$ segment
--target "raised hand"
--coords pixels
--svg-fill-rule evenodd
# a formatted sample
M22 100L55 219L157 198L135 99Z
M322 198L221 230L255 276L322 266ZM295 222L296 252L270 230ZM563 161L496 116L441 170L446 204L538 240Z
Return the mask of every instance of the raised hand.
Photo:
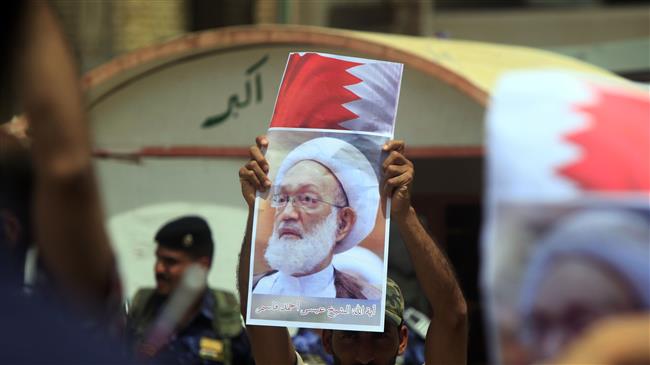
M383 195L392 198L391 207L391 215L398 216L406 214L411 206L411 195L412 185L414 178L414 170L413 163L403 155L404 149L404 142L399 140L389 140L383 147L383 151L387 152L389 156L383 161L384 180L382 188Z
M250 159L245 165L240 168L239 173L239 177L243 196L250 209L254 206L256 191L265 191L271 187L271 182L268 177L269 166L267 161L264 156L264 152L268 146L268 141L265 135L261 135L256 138L256 145L250 147L249 154Z

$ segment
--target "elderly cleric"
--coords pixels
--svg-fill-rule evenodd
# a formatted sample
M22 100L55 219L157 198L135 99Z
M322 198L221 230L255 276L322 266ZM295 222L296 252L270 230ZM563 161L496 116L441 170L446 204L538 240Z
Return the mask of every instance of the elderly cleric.
M336 298L379 299L382 295L379 289L360 276L340 271L332 263L333 256L344 252L357 245L368 236L374 227L379 205L378 179L369 161L361 151L351 144L340 139L329 137L321 137L306 141L290 152L279 167L272 192L272 205L275 209L273 229L264 254L266 261L273 270L255 276L253 282L253 294L260 294Z

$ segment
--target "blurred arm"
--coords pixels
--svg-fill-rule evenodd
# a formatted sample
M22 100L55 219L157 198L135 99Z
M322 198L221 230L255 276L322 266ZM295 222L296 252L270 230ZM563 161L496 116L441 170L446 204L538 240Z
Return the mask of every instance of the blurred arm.
M99 195L91 163L89 131L76 69L60 27L46 1L31 1L26 21L24 48L20 58L20 76L26 112L31 125L32 149L36 177L35 194L35 223L36 239L44 262L59 282L86 300L101 301L106 299L114 270L114 259L105 230Z
M432 308L433 314L426 338L426 364L465 364L467 347L467 311L465 301L447 259L421 224L414 209L411 206L406 215L397 217L397 223L415 269L417 278Z
M592 325L580 336L569 344L562 354L547 364L565 365L576 364L650 364L650 313L638 313L618 315L601 320Z
M418 281L432 308L433 316L427 333L425 354L426 364L466 364L467 338L467 312L466 303L448 260L421 224L414 209L411 205L411 193L414 171L412 162L403 156L404 143L400 141L389 141L383 149L390 153L384 162L385 181L383 193L392 196L391 216L395 219L414 267Z

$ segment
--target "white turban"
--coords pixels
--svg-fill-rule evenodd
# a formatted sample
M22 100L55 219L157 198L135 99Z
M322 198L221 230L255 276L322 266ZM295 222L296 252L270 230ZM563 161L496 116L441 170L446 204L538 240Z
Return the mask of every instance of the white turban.
M355 246L363 240L374 229L379 202L379 192L378 179L370 163L363 153L351 144L340 139L328 137L321 137L306 141L291 151L283 161L276 175L275 184L280 185L287 171L297 163L304 160L311 160L319 163L328 168L335 176L341 185L346 195L349 206L356 212L356 221L347 236L334 247L334 253L341 253Z
M650 309L650 242L650 230L647 219L641 215L628 211L612 209L578 213L564 220L547 236L541 242L533 257L525 276L519 306L520 312L525 315L531 313L539 287L546 276L551 265L558 257L578 256L590 259L605 265L618 274L628 283L641 302L644 310Z

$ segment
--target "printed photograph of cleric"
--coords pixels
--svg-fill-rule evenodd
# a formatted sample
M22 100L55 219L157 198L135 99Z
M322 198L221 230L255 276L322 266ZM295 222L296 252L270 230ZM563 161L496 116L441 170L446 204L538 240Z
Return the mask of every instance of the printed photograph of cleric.
M260 200L256 230L253 287L253 294L333 298L381 299L384 276L384 259L386 235L386 217L381 207L379 189L379 167L381 163L381 146L386 142L386 137L342 133L302 132L272 129L269 134L269 150L267 154L273 188Z

